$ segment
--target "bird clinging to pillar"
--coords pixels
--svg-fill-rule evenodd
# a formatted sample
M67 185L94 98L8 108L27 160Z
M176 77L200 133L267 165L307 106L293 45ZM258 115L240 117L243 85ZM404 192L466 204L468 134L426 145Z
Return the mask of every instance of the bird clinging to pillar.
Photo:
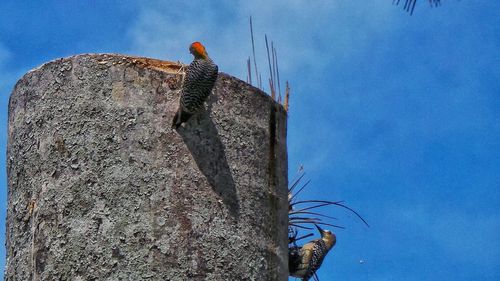
M336 237L330 230L324 230L317 225L315 225L321 235L321 238L313 240L305 244L301 247L295 246L289 248L289 272L291 276L299 278L303 281L307 281L316 274L316 272L320 267L329 250L336 244Z
M180 103L179 108L172 122L172 127L177 129L180 125L188 120L191 116L202 108L205 101L211 92L213 88L218 75L218 67L210 58L203 45L199 42L195 42L191 44L189 49L191 54L193 54L194 59L188 68L184 82L181 91Z
M301 280L306 281L312 277L314 280L319 281L316 272L322 264L324 258L336 242L336 236L330 231L321 229L318 225L325 225L338 228L345 228L325 221L322 219L329 219L334 220L335 218L315 210L317 209L329 206L336 206L344 208L350 211L354 214L369 228L368 224L357 212L346 205L341 201L329 201L320 199L310 200L298 200L299 193L304 190L310 181L308 181L303 184L299 185L305 174L301 171L301 175L292 183L288 190L288 245L289 275L295 277L301 278ZM312 232L305 235L299 235L299 230L311 230L310 225L315 225L321 235L320 239L312 240L301 247L297 245L298 241L314 235Z

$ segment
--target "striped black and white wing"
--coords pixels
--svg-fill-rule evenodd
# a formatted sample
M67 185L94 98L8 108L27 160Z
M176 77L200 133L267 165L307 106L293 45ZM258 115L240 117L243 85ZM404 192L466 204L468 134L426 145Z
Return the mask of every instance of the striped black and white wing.
M199 110L200 110L213 88L218 75L218 67L209 59L195 59L188 68L185 80L182 90L181 101L181 105L184 111L190 113L194 113Z

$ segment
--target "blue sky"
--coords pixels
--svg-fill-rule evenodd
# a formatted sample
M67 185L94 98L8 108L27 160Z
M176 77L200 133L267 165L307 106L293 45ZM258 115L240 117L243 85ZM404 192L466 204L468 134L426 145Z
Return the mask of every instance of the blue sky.
M323 280L500 280L500 168L500 9L500 1L444 1L440 8L430 8L425 1L419 0L413 16L392 5L391 0L281 1L38 1L7 1L0 2L0 147L0 183L0 231L5 232L6 189L5 160L8 97L16 81L27 71L47 61L75 54L101 52L130 54L186 62L191 60L187 47L193 41L203 41L211 56L219 65L220 70L245 79L245 61L251 52L247 17L253 14L258 62L263 75L267 79L264 34L268 34L278 49L281 79L290 81L292 92L288 136L289 172L292 179L298 166L303 165L311 182L304 197L346 201L369 221L371 227L367 228L340 209L329 209L348 229L336 231L338 243L325 261L318 275ZM5 248L0 248L0 266L5 265Z

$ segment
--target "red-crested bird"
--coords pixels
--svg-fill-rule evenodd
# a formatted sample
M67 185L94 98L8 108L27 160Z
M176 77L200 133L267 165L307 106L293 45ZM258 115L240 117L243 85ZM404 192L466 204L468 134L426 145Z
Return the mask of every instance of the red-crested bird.
M181 124L185 122L194 114L199 111L210 94L215 84L218 74L218 67L210 58L204 46L199 42L195 42L191 44L189 49L194 58L187 70L185 79L181 91L180 103L179 108L172 122L172 127L177 129Z

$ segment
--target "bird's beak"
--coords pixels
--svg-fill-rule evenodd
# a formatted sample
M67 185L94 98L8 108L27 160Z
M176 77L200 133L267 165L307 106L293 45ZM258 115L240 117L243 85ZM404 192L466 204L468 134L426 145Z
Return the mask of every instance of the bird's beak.
M319 225L315 224L316 227L320 233L323 233L324 231Z

